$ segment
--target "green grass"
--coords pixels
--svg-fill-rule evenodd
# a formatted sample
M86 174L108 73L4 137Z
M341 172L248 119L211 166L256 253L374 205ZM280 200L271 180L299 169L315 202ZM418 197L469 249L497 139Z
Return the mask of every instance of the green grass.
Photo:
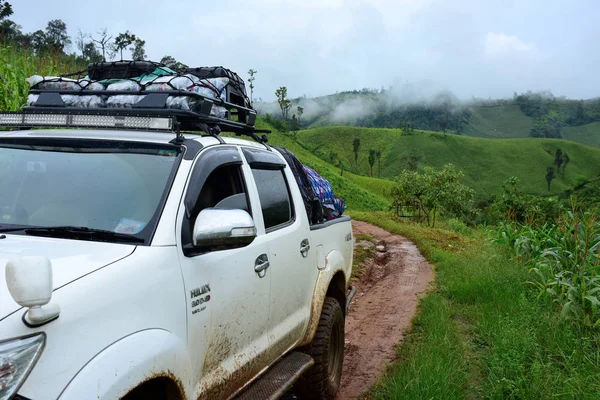
M332 184L335 194L345 199L348 209L365 211L372 210L387 210L391 203L389 198L391 189L393 183L387 180L367 177L354 174L344 171L343 176L340 176L340 170L316 156L301 146L290 137L275 130L269 125L259 118L256 125L260 129L270 129L274 132L268 135L269 144L276 146L282 146L293 152L299 159L304 164L314 169Z
M486 107L471 107L472 114L467 125L464 129L464 134L469 136L489 138L530 138L530 131L534 124L534 119L525 115L520 109L518 105L502 105L504 106ZM600 122L595 122L579 126L566 126L561 128L561 134L564 139L596 147L600 147Z
M369 149L382 150L381 177L392 178L408 166L408 159L416 154L419 168L430 166L438 168L448 163L452 163L465 173L464 183L476 190L477 199L484 199L499 192L502 182L512 175L518 177L527 193L542 195L548 194L545 176L547 167L552 166L556 149L560 148L569 154L571 161L566 170L565 177L559 176L552 182L551 194L557 194L576 185L580 176L589 178L600 173L600 150L573 142L564 140L540 139L513 139L497 140L421 131L414 135L402 136L400 130L347 127L325 127L300 131L297 138L303 146L315 152L336 152L342 161L348 165L355 166L352 143L355 138L360 138L361 144L358 160L358 167L353 167L355 172L365 175L369 175L368 153Z
M27 49L18 48L13 45L9 46L0 43L0 110L7 111L19 111L26 103L29 87L25 79L30 76L35 75L54 75L70 73L87 68L87 66L76 62L72 59L60 54L50 54L41 56L37 56Z
M523 114L518 105L487 107L471 107L472 114L467 125L464 130L464 134L471 136L489 138L526 138L530 136L530 131L534 124L534 119Z
M364 263L369 259L375 258L376 248L376 242L374 238L366 234L360 234L355 237L355 242L365 241L369 242L373 244L373 246L363 246L359 245L355 247L354 252L352 271L352 279L356 280L360 279L363 275L365 271L365 267Z
M354 212L353 217L378 225L391 232L406 236L415 242L427 259L435 265L436 283L434 290L423 299L412 330L398 350L398 361L390 367L378 384L372 388L367 397L375 399L539 399L543 398L578 399L598 398L600 387L600 336L595 333L577 330L559 319L559 315L551 304L536 301L535 290L524 284L529 275L527 269L513 260L506 248L490 243L483 231L476 231L469 237L442 229L429 229L420 225L396 220L388 213L366 213Z
M600 147L600 122L595 122L581 126L567 127L562 128L561 131L563 138L574 141L590 145L596 147Z

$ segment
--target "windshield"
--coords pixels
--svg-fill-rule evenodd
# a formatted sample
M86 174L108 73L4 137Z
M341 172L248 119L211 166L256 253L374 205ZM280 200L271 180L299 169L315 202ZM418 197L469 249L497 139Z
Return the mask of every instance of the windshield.
M6 229L24 227L52 227L59 226L82 227L133 235L143 239L147 243L152 235L179 160L180 149L175 146L132 143L125 142L56 140L48 141L25 139L8 141L0 140L0 228ZM88 240L95 240L93 235Z

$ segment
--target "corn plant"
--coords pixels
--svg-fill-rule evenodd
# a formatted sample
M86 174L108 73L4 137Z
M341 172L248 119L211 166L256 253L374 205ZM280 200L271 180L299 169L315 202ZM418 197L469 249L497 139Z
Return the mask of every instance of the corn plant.
M547 224L536 228L515 223L501 223L496 232L496 242L508 245L516 256L528 265L533 278L528 282L538 289L538 298L550 298L560 309L562 317L578 325L588 327L600 327L600 222L596 214L567 212L563 214L555 224Z

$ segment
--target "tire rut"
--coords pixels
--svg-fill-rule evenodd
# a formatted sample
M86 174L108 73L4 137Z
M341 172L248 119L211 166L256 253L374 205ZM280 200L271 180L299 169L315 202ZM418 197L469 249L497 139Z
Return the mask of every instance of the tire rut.
M415 244L403 237L392 234L380 228L354 219L352 223L355 237L362 233L369 235L378 241L378 245L384 243L385 252L378 252L375 258L366 262L366 270L360 281L356 282L357 292L346 318L346 331L345 356L341 384L336 399L357 399L363 392L374 384L385 370L387 364L394 360L396 352L394 347L403 340L405 331L410 328L412 319L416 312L419 298L424 294L433 278L433 271L431 266L420 253Z

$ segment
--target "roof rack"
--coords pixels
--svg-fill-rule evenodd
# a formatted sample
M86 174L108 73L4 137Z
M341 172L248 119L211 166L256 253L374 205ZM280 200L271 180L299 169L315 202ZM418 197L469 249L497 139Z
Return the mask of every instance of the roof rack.
M107 129L136 129L174 132L179 139L184 131L193 132L200 131L212 136L217 136L222 132L232 132L239 136L244 135L264 144L268 141L266 136L259 137L257 133L269 133L269 130L259 130L255 128L256 112L247 100L242 80L234 73L221 67L214 68L220 76L225 75L224 71L229 71L227 77L233 79L233 90L226 90L226 98L236 102L226 101L218 97L214 98L189 90L175 90L171 84L167 83L174 90L149 90L145 88L155 82L150 80L139 90L97 90L90 90L91 84L98 82L91 79L133 80L132 76L148 74L154 67L170 71L168 78L185 76L168 69L164 65L151 62L123 62L90 64L86 76L81 80L85 71L39 81L30 88L29 105L24 108L22 113L0 113L0 126L23 128L36 127L93 127ZM84 103L87 98L107 100L111 96L137 96L138 101L126 108L105 106L97 107L77 107L72 104ZM186 98L194 105L192 110L173 108L168 107L168 101ZM221 107L226 118L214 115L213 106ZM76 75L81 79L77 81L64 77ZM204 74L211 69L203 68Z

